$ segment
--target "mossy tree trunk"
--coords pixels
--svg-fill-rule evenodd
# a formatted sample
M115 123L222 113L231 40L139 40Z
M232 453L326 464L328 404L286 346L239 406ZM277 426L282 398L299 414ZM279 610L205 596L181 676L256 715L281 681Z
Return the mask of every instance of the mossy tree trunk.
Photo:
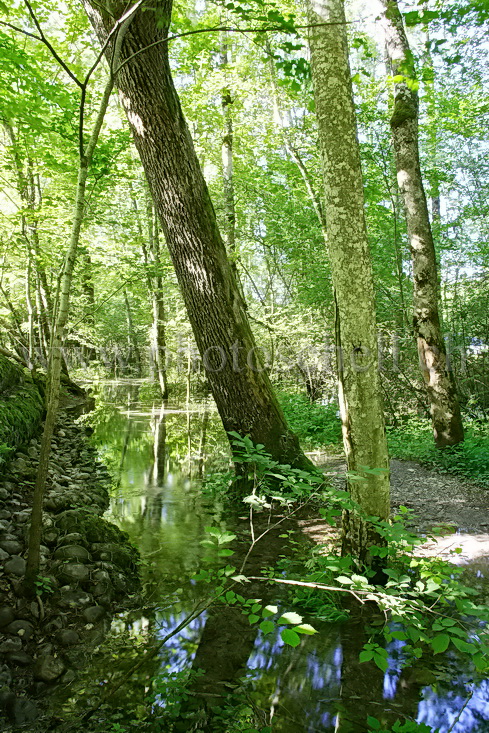
M215 213L171 75L167 40L172 10L172 0L157 0L152 6L137 14L124 40L121 57L122 63L117 79L120 95L146 175L153 200L157 210L210 387L226 431L234 430L243 435L248 434L254 442L263 444L275 459L297 466L310 467L310 463L301 450L296 437L289 429L276 399L267 373L264 369L247 319L246 308L217 225ZM116 18L124 12L123 2L112 3L110 13L93 0L84 0L85 8L101 42L105 43Z
M419 360L429 400L435 443L440 448L461 443L465 437L454 377L447 361L446 348L441 327L439 309L439 284L435 249L426 196L420 166L418 136L419 104L414 64L403 22L396 0L383 0L387 51L392 72L396 80L394 94L394 110L391 121L397 172L398 185L403 197L413 269L414 301L413 325L417 340Z
M349 60L343 0L308 0L308 18L311 25L310 36L312 70L320 146L324 177L326 226L336 309L336 334L340 408L342 420L344 445L349 471L363 478L347 482L351 495L365 513L385 519L389 517L390 505L388 458L378 364L373 279L364 213L364 195ZM368 548L379 539L371 525L354 511L344 515L344 549L368 561ZM365 472L365 467L378 470L375 474Z

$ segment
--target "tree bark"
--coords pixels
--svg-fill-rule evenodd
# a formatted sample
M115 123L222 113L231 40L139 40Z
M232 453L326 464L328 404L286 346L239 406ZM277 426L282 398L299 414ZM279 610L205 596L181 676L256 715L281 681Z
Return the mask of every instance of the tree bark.
M461 443L465 437L453 374L447 362L446 349L440 324L439 303L439 284L435 249L426 196L422 179L419 156L418 131L419 105L413 59L409 46L402 19L396 0L382 0L383 5L388 57L395 77L394 108L391 124L396 162L398 185L404 200L407 226L413 269L414 291L414 311L413 324L417 339L419 360L429 400L435 443L440 448Z
M172 79L166 40L171 19L172 0L157 0L153 6L137 13L122 46L122 67L117 77L121 100L126 112L157 210L210 387L226 431L234 430L243 435L248 434L255 443L262 443L275 459L295 466L310 467L310 463L300 449L297 438L289 429L276 399L268 376L262 366L247 318L244 304L218 228L214 210ZM122 1L111 5L112 16L93 0L84 0L85 8L101 42L105 42L116 18L122 14L124 7Z
M348 481L350 494L365 514L387 519L390 511L389 467L378 364L373 278L365 221L363 185L350 70L343 0L308 0L308 18L312 28L310 32L311 62L320 146L323 164L327 234L335 300L337 357L340 409L343 427L343 437L348 469L362 479ZM368 548L380 542L371 524L356 512L347 512L343 518L344 551L352 552L368 563ZM379 470L374 474L364 472L366 467Z
M135 362L138 376L141 376L142 370L141 356L140 353L137 338L134 327L128 294L126 289L124 287L123 294L126 312L127 332L129 352L129 363Z

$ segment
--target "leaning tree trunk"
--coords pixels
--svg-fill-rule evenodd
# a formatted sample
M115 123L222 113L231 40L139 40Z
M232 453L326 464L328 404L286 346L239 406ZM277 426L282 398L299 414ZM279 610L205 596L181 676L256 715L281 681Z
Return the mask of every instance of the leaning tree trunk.
M275 459L298 466L311 465L300 449L296 436L290 431L274 395L268 375L263 369L246 314L245 307L217 225L215 213L171 76L167 40L172 8L172 0L157 0L152 6L138 12L125 38L122 50L122 63L117 78L120 95L148 181L153 200L156 206L209 384L226 431L248 434L255 443L262 443ZM123 13L125 5L120 1L112 4L110 13L94 0L84 0L85 8L103 44L106 40L116 18Z
M402 19L396 0L383 0L388 57L395 77L394 110L391 120L399 188L404 199L407 227L413 266L414 294L414 313L413 324L417 339L419 358L429 400L435 443L440 448L461 443L465 437L453 374L447 363L446 350L440 323L439 308L439 285L435 250L426 197L423 184L419 159L418 128L419 107L413 59L409 46Z
M336 334L340 408L343 426L343 436L348 469L363 480L349 480L349 490L352 497L366 514L388 519L390 506L388 458L378 365L373 279L364 213L364 195L349 60L343 0L323 0L316 3L308 0L308 16L311 27L310 36L311 61L325 189L325 212L336 309ZM379 539L371 525L355 512L348 512L344 518L344 549L368 561L368 548ZM366 467L378 470L374 473L364 472Z

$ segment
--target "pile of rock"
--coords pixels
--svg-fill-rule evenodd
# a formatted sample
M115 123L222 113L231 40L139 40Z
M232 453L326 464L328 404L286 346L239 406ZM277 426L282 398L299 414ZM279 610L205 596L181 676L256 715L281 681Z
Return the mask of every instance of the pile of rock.
M38 702L53 682L69 683L91 647L102 640L109 627L112 613L126 604L132 604L139 587L137 551L128 543L127 535L101 517L109 503L110 478L106 469L97 461L94 449L88 444L84 430L65 416L60 419L54 440L45 502L41 570L38 599L32 600L22 597L22 582L26 567L25 559L30 515L30 499L37 467L39 448L38 440L32 440L25 451L18 453L9 466L0 487L0 710L6 725L28 726L30 730L38 730L32 725L39 715Z

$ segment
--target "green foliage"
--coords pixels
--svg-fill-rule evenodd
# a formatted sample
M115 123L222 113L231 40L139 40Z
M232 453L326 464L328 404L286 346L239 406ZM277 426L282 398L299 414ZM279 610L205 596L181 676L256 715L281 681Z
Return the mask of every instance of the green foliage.
M54 588L52 584L52 580L48 577L38 576L34 583L36 588L36 593L39 597L44 594L51 594L54 592Z
M367 722L369 727L368 729L368 733L436 733L436 731L425 724L410 720L402 721L398 720L391 727L387 728L376 718L372 716L368 716Z
M391 457L409 460L415 460L444 472L460 475L472 480L483 486L489 487L489 431L488 424L480 421L470 420L466 421L466 430L464 443L439 450L434 446L431 426L427 420L412 417L403 420L399 427L388 427L388 444Z
M337 446L341 441L341 423L337 414L338 408L336 400L327 405L320 405L316 403L311 403L305 396L298 394L281 394L279 400L289 425L297 435L301 444L307 448L327 447L332 445Z
M44 408L43 400L38 388L27 371L23 370L10 362L4 357L0 356L1 377L4 385L10 385L2 395L0 399L0 463L5 461L11 453L22 444L28 441L39 425Z

